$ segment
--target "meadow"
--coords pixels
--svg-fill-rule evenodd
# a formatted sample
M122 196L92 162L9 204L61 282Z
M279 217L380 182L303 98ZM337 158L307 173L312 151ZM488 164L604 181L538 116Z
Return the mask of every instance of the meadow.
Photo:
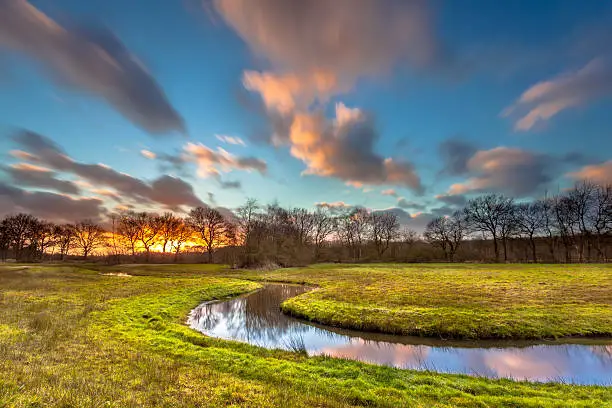
M446 331L470 337L495 335L514 337L611 334L610 268L603 266L505 266L459 265L325 265L265 272L233 271L216 265L132 265L105 267L92 265L22 266L0 266L0 407L73 406L125 407L136 406L346 407L357 406L403 407L597 407L612 406L612 388L551 383L542 384L397 369L326 357L309 357L299 354L206 337L184 325L190 309L205 300L222 299L255 290L266 280L306 283L320 288L285 303L286 310L323 322L349 326L361 319L366 329L380 329L389 323L393 331L411 322L411 309L443 309L437 315L430 311L429 327L422 335ZM525 311L507 331L494 330L523 307ZM451 321L464 313L464 322L477 321L465 332ZM547 317L551 311L568 313L557 320ZM485 321L486 314L499 317L495 324ZM519 324L522 317L530 318L525 324Z

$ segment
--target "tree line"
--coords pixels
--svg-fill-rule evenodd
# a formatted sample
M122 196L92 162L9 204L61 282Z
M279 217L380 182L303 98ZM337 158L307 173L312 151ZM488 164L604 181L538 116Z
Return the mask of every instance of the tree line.
M86 220L73 224L54 224L27 214L9 215L0 222L0 259L14 258L19 261L31 261L102 258L110 262L141 261L145 262L192 261L222 262L244 267L302 265L315 262L362 262L373 261L396 262L458 261L563 262L607 262L612 241L612 188L585 181L562 193L523 203L501 194L488 194L473 198L451 215L434 218L427 225L422 235L409 228L401 226L397 214L392 211L371 211L361 207L334 209L284 208L275 203L262 205L251 198L233 212L223 212L211 207L196 207L183 217L169 211L163 214L128 211L111 215L105 225Z

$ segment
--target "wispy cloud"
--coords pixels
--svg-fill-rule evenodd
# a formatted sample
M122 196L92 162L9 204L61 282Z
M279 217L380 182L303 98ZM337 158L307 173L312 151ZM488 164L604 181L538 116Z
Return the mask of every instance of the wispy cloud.
M565 110L590 103L604 97L612 96L612 58L596 58L577 71L569 72L552 79L535 84L524 92L516 103L502 111L502 116L517 117L514 127L515 131L527 131L540 123L544 123Z
M151 74L144 66L121 42L114 34L102 27L94 28L90 26L62 25L51 19L25 0L9 0L0 2L0 46L4 46L30 56L43 66L52 78L60 85L68 85L104 99L135 124L153 134L160 134L174 131L185 132L185 126L183 120L170 103L164 93Z
M236 136L220 135L215 135L215 136L219 141L233 145L246 146L246 144L242 138Z

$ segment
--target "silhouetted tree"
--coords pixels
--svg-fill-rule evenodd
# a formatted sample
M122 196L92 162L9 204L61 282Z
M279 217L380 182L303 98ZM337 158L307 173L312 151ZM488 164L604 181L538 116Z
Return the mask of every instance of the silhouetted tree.
M73 228L75 248L80 250L84 259L87 259L90 254L103 244L105 237L104 238L105 231L97 224L90 220L86 220L75 224Z
M60 260L64 260L66 256L73 247L75 239L74 230L74 226L67 224L60 225L55 225L53 229L53 234L55 243L59 249Z
M189 212L188 222L191 227L198 235L204 243L208 256L208 260L211 264L214 259L214 251L226 241L226 234L228 229L227 222L221 213L216 209L208 207L196 207Z
M513 200L500 194L489 194L469 200L464 210L465 218L469 226L474 230L489 234L493 241L495 257L496 262L499 262L500 258L498 241L501 237L505 241L510 233L510 225L513 221L513 217L510 216L513 209ZM508 253L505 253L506 258Z

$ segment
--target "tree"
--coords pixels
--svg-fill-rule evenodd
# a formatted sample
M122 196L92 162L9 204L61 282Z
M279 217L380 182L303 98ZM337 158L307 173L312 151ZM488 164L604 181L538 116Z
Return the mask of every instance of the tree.
M554 203L553 207L555 219L554 219L558 234L559 235L564 246L565 254L565 262L570 263L572 259L572 250L575 246L576 238L576 225L577 221L575 217L576 213L573 208L574 205L569 197L557 195L559 196L554 197Z
M595 192L593 202L593 207L589 214L589 223L591 224L595 234L595 245L599 259L606 260L607 258L603 248L603 238L609 235L612 231L612 185L608 185L604 186L598 186Z
M455 255L462 241L467 233L467 227L463 216L460 212L456 212L453 216L440 216L430 221L427 225L423 235L426 241L433 245L440 247L444 251L446 259L450 262L454 262Z
M83 257L85 259L100 246L103 244L105 231L97 224L90 220L85 220L78 223L73 227L75 248L80 249Z
M135 255L136 249L136 244L139 238L139 225L137 219L137 214L131 210L120 215L119 220L117 232L128 242L131 250L132 257L136 256Z
M60 260L64 260L66 256L73 247L75 239L74 230L74 226L69 224L64 224L62 225L54 225L53 232L54 240L59 249Z
M375 245L377 251L378 259L382 258L383 254L387 251L391 242L399 236L399 223L396 214L386 211L382 212L375 212L371 214L369 218L371 226L370 229L371 238Z
M162 245L162 252L165 253L167 246L173 239L178 233L182 225L182 220L169 211L160 216L158 220L160 229L159 230L159 237L161 241Z
M193 237L193 231L189 224L185 220L178 218L179 221L175 229L172 230L170 237L171 246L174 251L174 262L177 262L179 254L183 245Z
M16 215L5 218L3 222L6 235L10 245L13 249L16 260L24 260L24 249L28 246L32 244L34 238L34 234L41 222L35 217L29 214L20 213Z
M297 240L300 247L306 246L311 236L312 231L314 227L314 222L315 220L313 214L306 209L302 208L295 208L290 211L290 215L297 233Z
M2 261L6 261L8 253L10 246L10 239L9 235L7 231L6 220L2 220L0 223L0 258Z
M504 196L499 194L490 194L469 200L464 210L465 219L468 224L473 230L482 232L490 235L493 241L495 257L497 263L500 259L498 242L500 238L504 238L504 243L510 233L510 225L513 221L513 217L511 217L513 206L513 199ZM507 259L507 252L505 256Z
M311 233L311 240L315 247L315 259L319 259L320 255L321 249L328 238L332 233L336 226L335 219L326 211L320 208L318 208L313 214L313 225Z
M197 233L204 243L208 256L209 263L213 263L215 250L225 242L227 230L228 230L227 223L222 214L216 209L208 207L196 207L189 212L188 222L192 229Z
M547 214L545 202L539 200L528 203L521 203L516 205L515 209L517 228L522 235L526 236L529 241L531 249L531 254L533 262L537 262L537 255L535 237L546 228L546 218Z
M45 221L41 221L33 225L31 241L31 246L34 256L37 258L43 259L47 249L55 245L53 231L54 225L51 223Z
M594 202L597 186L593 183L587 180L577 183L567 196L567 200L568 210L572 212L572 217L580 234L578 241L578 248L579 262L584 262L584 256L585 244L588 245L590 256L590 250L592 230L590 222L590 213L594 207Z
M158 215L145 212L136 213L135 221L137 228L137 238L142 244L146 252L146 257L147 263L150 259L150 248L157 243L162 226L161 220Z
M416 231L405 225L399 232L399 240L403 247L405 252L408 253L412 247L419 239L418 234Z

